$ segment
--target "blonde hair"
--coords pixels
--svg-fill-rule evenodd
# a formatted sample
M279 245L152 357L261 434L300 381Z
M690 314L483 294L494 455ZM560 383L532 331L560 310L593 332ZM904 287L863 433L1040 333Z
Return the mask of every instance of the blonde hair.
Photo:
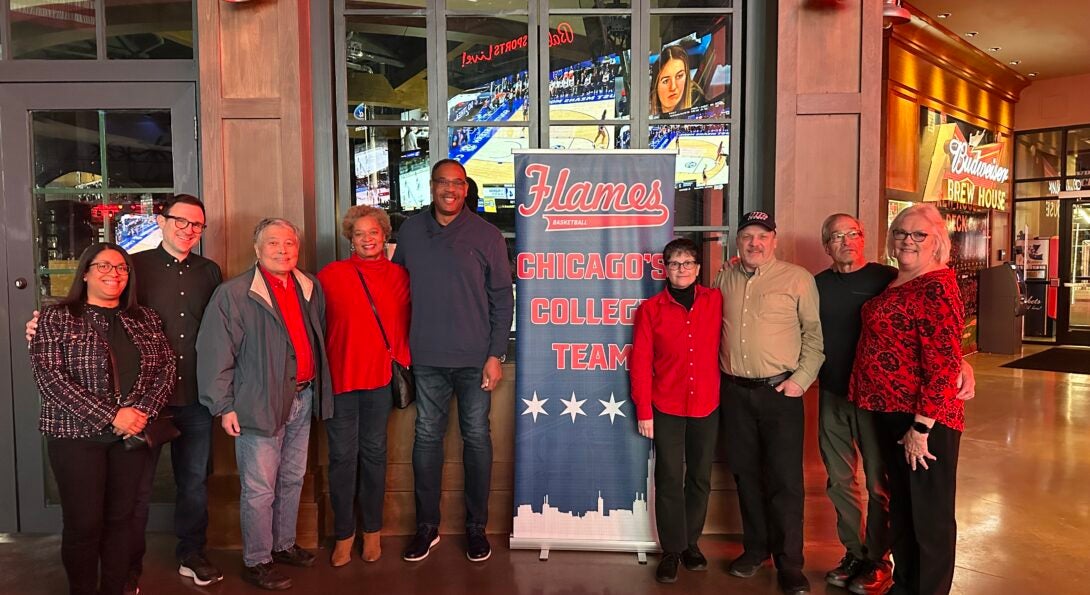
M931 228L931 234L936 241L935 258L941 265L946 265L949 261L951 250L951 242L945 221L934 204L930 203L920 203L911 206L899 212L890 225L886 240L886 248L887 256L891 259L895 259L896 250L894 244L893 230L900 229L904 219L911 215L915 215L923 218Z
M353 229L356 221L364 217L373 217L376 221L383 232L385 239L389 240L392 235L392 228L389 216L385 210L376 207L365 205L356 205L348 209L342 221L342 235L350 242L352 241Z

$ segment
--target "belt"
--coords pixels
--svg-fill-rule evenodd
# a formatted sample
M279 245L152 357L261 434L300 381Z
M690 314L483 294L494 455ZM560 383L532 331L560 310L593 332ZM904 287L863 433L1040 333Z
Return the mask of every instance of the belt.
M749 378L734 376L728 374L724 374L725 378L729 381L737 385L748 388L756 388L766 386L774 387L786 380L790 378L793 372L785 372L774 376L765 378Z
M313 379L302 382L296 384L296 390L297 393L301 392L311 387L313 383Z

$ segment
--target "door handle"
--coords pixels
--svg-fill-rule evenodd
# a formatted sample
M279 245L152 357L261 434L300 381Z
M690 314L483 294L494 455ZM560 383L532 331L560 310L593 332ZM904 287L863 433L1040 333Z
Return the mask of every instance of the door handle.
M25 278L19 277L14 282L15 287L20 290L28 288L28 283Z

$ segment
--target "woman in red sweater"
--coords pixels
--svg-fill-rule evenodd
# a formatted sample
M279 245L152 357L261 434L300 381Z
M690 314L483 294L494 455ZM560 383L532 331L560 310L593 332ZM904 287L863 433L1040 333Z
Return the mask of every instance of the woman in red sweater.
M722 296L720 291L699 285L700 248L689 239L675 239L664 247L663 256L668 282L663 291L643 302L636 311L630 369L631 397L636 407L639 434L654 441L656 455L655 474L655 501L657 530L663 554L655 577L661 583L675 583L681 563L689 570L705 570L708 565L697 544L705 522L710 483L710 474L718 430L720 377L718 360L722 319Z
M326 297L326 344L334 391L334 417L326 422L329 447L329 478L336 544L330 560L333 567L349 563L357 525L354 513L354 503L358 494L362 518L365 562L379 559L387 458L386 443L388 415L392 407L391 383L391 357L406 367L410 365L408 342L410 303L408 276L404 268L388 260L384 249L392 230L388 216L384 210L368 206L355 206L346 211L341 232L351 242L352 253L348 258L328 264L317 274Z
M881 452L889 477L890 526L894 561L893 592L931 595L948 593L952 583L956 545L955 500L956 474L960 439L964 426L964 403L956 397L961 361L961 336L963 328L963 309L954 271L947 267L951 245L943 218L933 204L917 204L901 212L892 223L887 237L887 251L898 263L898 276L883 293L868 301L862 309L863 326L850 385L851 400L860 407L874 412Z

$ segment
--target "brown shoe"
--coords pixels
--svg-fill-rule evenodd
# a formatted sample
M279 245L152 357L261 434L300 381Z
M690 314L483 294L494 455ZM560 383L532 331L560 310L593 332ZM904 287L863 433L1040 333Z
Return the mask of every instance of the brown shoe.
M362 559L367 562L373 562L378 561L381 555L380 532L367 532L363 533L364 543Z
M351 552L354 541L354 536L348 538L336 541L334 549L331 555L330 563L334 567L339 567L347 564L351 559Z

